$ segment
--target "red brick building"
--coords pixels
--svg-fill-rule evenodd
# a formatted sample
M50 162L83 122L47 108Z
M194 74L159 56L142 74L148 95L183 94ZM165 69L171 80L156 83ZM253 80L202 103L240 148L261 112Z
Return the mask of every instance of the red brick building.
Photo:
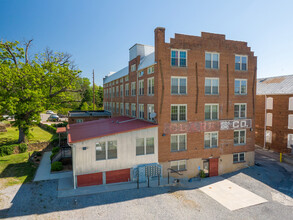
M293 140L293 75L288 76L283 76L267 78L258 79L257 84L256 111L256 119L255 121L256 125L256 144L267 149L270 149L276 152L288 153L292 152Z
M158 28L154 31L155 47L137 44L129 49L129 62L126 67L115 73L111 73L104 78L104 109L111 111L113 116L125 115L143 120L149 120L158 125L158 160L163 168L163 175L167 176L168 168L181 171L184 177L195 177L201 168L211 176L233 171L246 166L254 164L254 153L255 135L254 130L256 83L256 71L257 59L246 42L226 40L224 35L207 33L203 33L199 36L193 36L178 34L167 43L165 39L165 28Z

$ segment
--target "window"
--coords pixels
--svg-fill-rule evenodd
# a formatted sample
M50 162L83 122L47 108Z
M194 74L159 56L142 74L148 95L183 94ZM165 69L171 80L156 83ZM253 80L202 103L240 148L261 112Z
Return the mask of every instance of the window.
M246 95L247 93L247 80L245 79L235 79L234 92L235 95Z
M150 78L148 78L148 95L154 95L154 77Z
M293 109L293 97L290 97L289 100L289 109L287 109L292 111Z
M218 69L219 67L219 53L215 53L207 52L205 54L205 67L208 69Z
M288 143L287 148L293 149L293 134L288 134Z
M113 103L113 107L112 108L114 114L116 109L115 107L115 103Z
M129 83L125 84L125 96L129 96L129 84L127 84Z
M119 103L117 101L116 106L116 113L119 113Z
M123 97L123 85L120 85L120 96Z
M154 66L152 66L147 69L147 73L150 74L154 73Z
M129 103L125 103L125 114L128 115L129 115Z
M217 148L218 146L218 132L205 132L204 135L204 148Z
M183 50L176 50L172 49L171 52L171 66L186 67L187 65L187 51Z
M293 129L293 114L289 114L291 115L288 115L288 129Z
M132 117L136 117L136 104L132 103L131 106L131 115Z
M118 82L120 81L116 80L116 84L118 84Z
M115 96L115 87L112 88L112 94L114 98Z
M182 171L186 170L186 160L181 160L177 161L171 161L170 166L171 164L171 169L175 170L176 171Z
M139 95L144 95L144 80L140 80L139 83Z
M116 97L119 97L119 88L120 87L116 86Z
M234 118L246 118L246 104L234 104Z
M100 142L96 143L96 160L114 159L118 158L117 157L117 141L115 140L116 141Z
M219 93L219 78L205 78L205 94L208 95L218 95Z
M187 119L187 106L186 104L184 105L171 105L171 121L186 121Z
M233 163L245 162L245 153L244 152L242 153L234 153L233 156Z
M109 96L111 99L112 95L111 88L109 88Z
M140 71L139 73L139 77L143 76L144 75L144 71Z
M123 83L123 78L120 78L120 83Z
M266 143L272 143L272 131L268 130L266 130Z
M142 155L154 154L154 137L150 137L146 138L137 138L136 141L136 154L137 156Z
M144 119L144 104L139 104L139 117L140 119Z
M154 104L148 104L147 107L148 111L147 109L148 113L148 120L153 121L154 121L154 119L150 117L151 113L154 113Z
M247 56L245 55L235 55L235 70L237 70L246 71L247 69Z
M134 96L136 95L136 82L132 82L131 85L131 95Z
M136 64L132 64L131 67L131 72L137 71L136 70Z
M205 104L205 120L218 120L218 104Z
M126 76L125 78L125 82L129 81L129 76Z
M171 94L176 95L186 94L187 92L187 88L186 90L187 84L187 78L185 77L171 77Z
M246 143L246 130L234 130L234 145L242 145Z
M124 107L122 102L121 104L120 102L120 114L123 115L124 114L124 110L123 107Z
M267 113L266 122L266 126L272 126L273 114L271 113Z
M186 150L187 146L187 135L185 134L172 134L171 137L171 152L182 151Z
M272 97L268 97L266 100L266 109L272 110L273 108L273 98Z
M76 123L83 123L83 119L76 119Z

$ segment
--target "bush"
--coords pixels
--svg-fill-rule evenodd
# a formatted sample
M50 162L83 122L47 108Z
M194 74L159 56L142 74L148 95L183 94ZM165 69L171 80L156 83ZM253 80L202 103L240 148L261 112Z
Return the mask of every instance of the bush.
M199 174L200 178L205 178L206 176L205 172L202 170L200 170Z
M63 168L63 166L61 162L57 161L55 163L54 161L51 165L51 171L61 171Z
M38 156L41 156L43 154L40 152L36 152L37 157Z
M60 148L61 147L53 147L52 152L52 154L55 154L59 152Z
M28 144L22 143L18 146L19 152L19 153L23 153L27 151L28 148L27 145Z
M0 156L10 155L13 154L15 146L16 145L2 145L4 146L0 146Z
M50 125L39 123L39 127L40 127L49 132L53 134L56 134L57 129L54 127Z

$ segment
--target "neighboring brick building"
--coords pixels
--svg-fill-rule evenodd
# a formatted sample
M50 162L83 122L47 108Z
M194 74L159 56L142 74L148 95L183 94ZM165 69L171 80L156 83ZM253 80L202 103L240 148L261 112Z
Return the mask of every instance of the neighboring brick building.
M273 150L277 152L288 153L292 152L293 140L293 75L288 76L283 76L267 78L258 79L257 82L256 113L256 119L255 123L256 127L256 144L262 147Z
M96 111L69 111L68 114L68 123L70 124L81 123L89 121L97 120L106 118L110 118L111 116L111 112L103 110L98 110Z
M198 168L204 169L211 176L233 171L242 167L254 164L254 129L256 81L256 72L257 58L245 42L226 40L225 35L202 33L201 37L175 34L175 38L171 38L169 43L165 43L165 28L155 28L155 47L137 44L129 49L129 62L127 66L118 72L110 74L104 78L104 108L112 112L113 116L125 115L151 121L158 124L158 161L163 167L163 175L167 175L167 169L171 168L182 171L184 177L193 177L199 174ZM153 111L156 116L153 120L150 116Z

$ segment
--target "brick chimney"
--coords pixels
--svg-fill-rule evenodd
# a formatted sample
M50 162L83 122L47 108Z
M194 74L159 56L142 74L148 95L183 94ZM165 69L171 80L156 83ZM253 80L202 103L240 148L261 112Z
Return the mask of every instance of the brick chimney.
M155 61L158 62L158 52L160 51L160 47L164 45L165 41L165 28L161 27L157 27L154 31L155 35Z

